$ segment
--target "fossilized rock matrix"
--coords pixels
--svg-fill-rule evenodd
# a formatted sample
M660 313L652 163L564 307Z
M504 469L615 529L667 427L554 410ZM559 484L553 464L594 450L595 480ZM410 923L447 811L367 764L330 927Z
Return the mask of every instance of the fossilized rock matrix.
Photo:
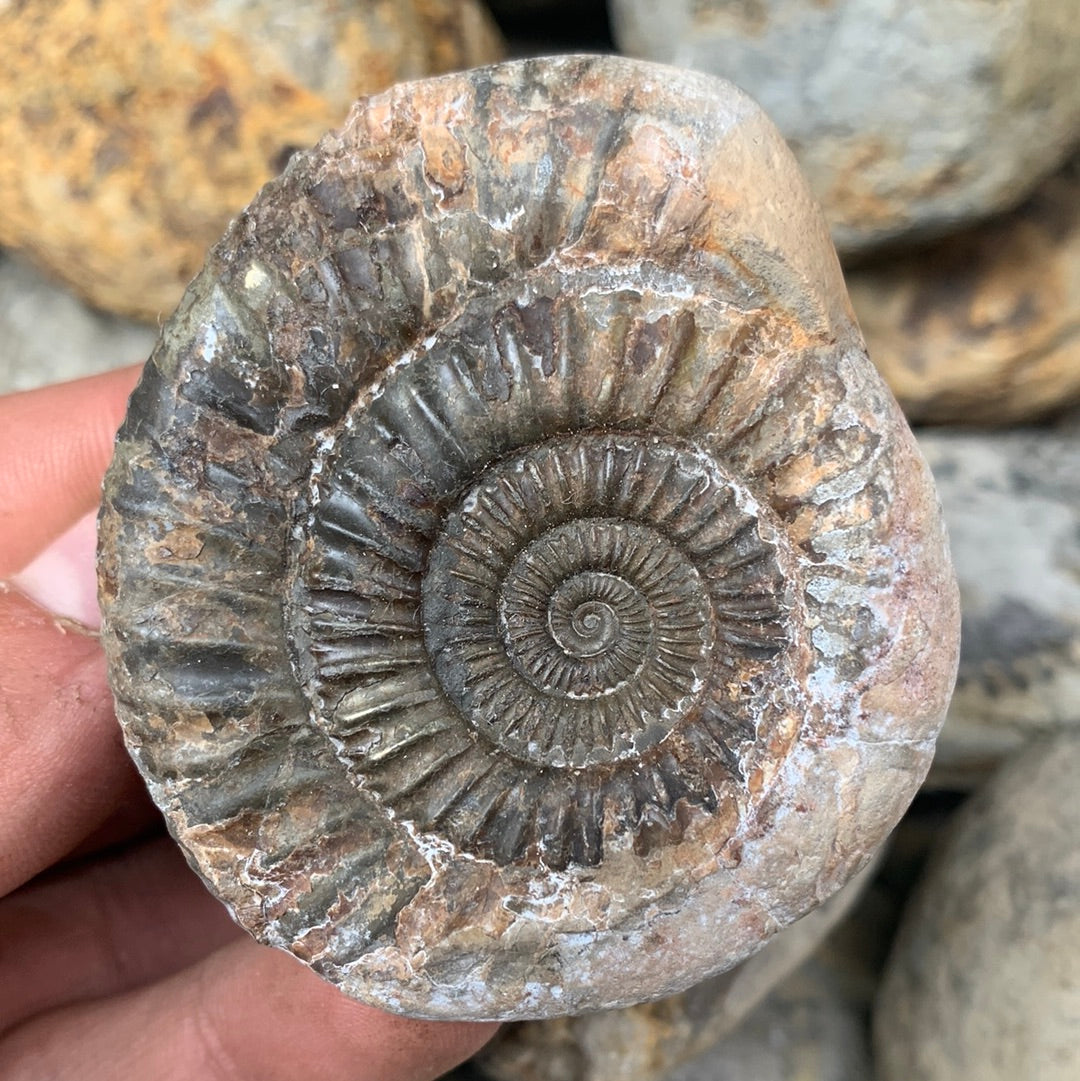
M707 77L611 58L528 61L401 87L358 105L345 128L293 162L235 222L167 327L134 397L109 474L100 526L104 638L125 736L180 844L244 927L295 954L349 993L392 1009L429 1017L529 1017L621 1004L677 990L733 964L842 885L899 817L926 770L956 665L956 593L929 475L893 400L864 355L826 229L777 133L749 98Z

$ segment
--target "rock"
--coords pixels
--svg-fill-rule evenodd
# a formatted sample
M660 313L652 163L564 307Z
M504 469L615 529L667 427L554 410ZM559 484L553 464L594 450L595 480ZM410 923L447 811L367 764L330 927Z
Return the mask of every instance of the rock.
M153 321L169 313L230 219L287 160L295 148L306 146L343 119L355 97L382 89L394 81L496 60L501 48L492 24L474 0L325 0L300 5L287 0L153 0L134 5L125 0L34 0L0 7L0 244L21 249L100 308Z
M865 1081L872 1076L868 1031L864 1016L846 997L826 969L812 960L764 1001L741 1026L700 1057L664 1077L661 1081ZM622 1081L620 1075L612 1074L607 1078Z
M783 984L852 910L879 867L876 860L818 909L778 933L767 947L732 971L698 985L681 994L619 1010L586 1014L578 1017L520 1023L506 1028L477 1058L481 1071L495 1081L661 1081L671 1072L734 1032L776 986ZM785 1009L781 995L755 1027L778 1025ZM704 1060L712 1063L722 1057L719 1049Z
M22 390L95 373L111 368L144 361L151 351L156 335L156 329L93 311L66 290L51 283L23 261L0 252L0 341L4 357L0 369L0 393Z
M897 405L863 350L826 228L780 136L750 99L722 80L615 57L570 57L507 64L400 86L357 107L347 124L266 186L220 242L165 329L134 393L106 481L99 524L103 646L127 743L189 859L243 925L362 1000L415 1016L522 1020L615 1007L678 992L739 963L857 874L899 819L925 776L956 671L959 603L932 480Z
M875 1012L875 1047L880 1081L1075 1081L1080 1075L1080 803L1076 790L1080 769L1080 734L1073 732L1033 744L957 814L907 912L888 967Z
M1019 210L905 257L887 258L871 266L850 270L846 276L850 295L871 355L912 422L1009 424L1034 418L1080 399L1080 159L1074 159L1067 168L1044 182Z
M730 78L757 99L787 137L827 215L840 253L858 253L900 237L938 234L1013 205L1061 162L1080 136L1080 0L908 0L903 5L884 0L611 0L615 37L623 52L701 69Z
M997 434L922 431L918 441L933 471L943 507L961 591L962 626L960 663L956 688L938 744L931 781L935 785L970 784L1037 732L1080 726L1080 441L1067 432L1019 430Z

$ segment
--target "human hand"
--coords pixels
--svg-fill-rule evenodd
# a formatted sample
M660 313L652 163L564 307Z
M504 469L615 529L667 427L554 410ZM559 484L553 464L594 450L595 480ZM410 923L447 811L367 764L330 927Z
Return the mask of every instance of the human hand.
M93 508L136 370L130 369L0 399L0 1076L7 1081L117 1081L122 1078L152 1078L156 1081L337 1081L418 1081L435 1077L472 1053L494 1033L495 1025L421 1022L396 1017L348 999L298 962L247 937L208 893L171 843L122 744L112 708L100 643L89 628L58 617L14 586L2 585ZM73 557L75 579L43 582L41 592L57 611L73 598L47 594L93 589L93 545Z

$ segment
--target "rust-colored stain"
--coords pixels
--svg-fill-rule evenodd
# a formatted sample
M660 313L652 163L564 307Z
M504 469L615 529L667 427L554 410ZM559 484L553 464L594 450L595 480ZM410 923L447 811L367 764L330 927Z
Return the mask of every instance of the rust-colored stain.
M169 313L230 219L293 154L342 121L355 98L381 90L396 80L448 71L498 59L502 50L496 31L474 0L418 0L404 3L327 0L304 7L272 0L222 16L199 0L149 0L134 6L124 0L61 0L51 3L5 6L0 12L0 185L0 244L23 250L98 307L154 322ZM292 62L289 24L295 10L309 23L321 18L325 55L306 57L306 69Z

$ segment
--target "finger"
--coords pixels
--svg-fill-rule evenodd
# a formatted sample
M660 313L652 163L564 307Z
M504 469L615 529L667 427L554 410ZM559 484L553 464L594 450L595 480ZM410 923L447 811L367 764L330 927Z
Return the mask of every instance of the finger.
M154 804L145 788L140 784L137 790L127 795L111 810L106 812L106 817L77 842L62 858L61 866L70 862L82 860L105 851L147 840L164 833L164 822L160 812Z
M289 956L245 940L226 947L183 972L154 985L109 999L65 1008L25 1023L0 1042L0 1075L7 1081L39 1081L44 1078L114 1081L119 1077L153 1077L157 1081L293 1081L300 1076L329 1081L430 1081L476 1051L496 1031L497 1025L415 1021L390 1015L348 999Z
M177 972L243 933L190 869L176 845L166 838L157 838L38 879L0 901L0 1034L29 1017L60 1006L122 992Z
M123 747L105 677L105 660L98 641L71 624L64 624L15 591L0 591L0 809L0 896L11 891L60 858L122 808L134 804L145 808L144 788Z
M112 452L113 441L140 370L138 366L0 398L0 554L0 578L12 575L26 565L44 546L98 504L102 478Z
M100 615L97 599L95 564L96 552L96 512L91 512L83 517L51 543L17 574L11 578L11 583L22 592L56 615L75 620L92 629L100 628Z

